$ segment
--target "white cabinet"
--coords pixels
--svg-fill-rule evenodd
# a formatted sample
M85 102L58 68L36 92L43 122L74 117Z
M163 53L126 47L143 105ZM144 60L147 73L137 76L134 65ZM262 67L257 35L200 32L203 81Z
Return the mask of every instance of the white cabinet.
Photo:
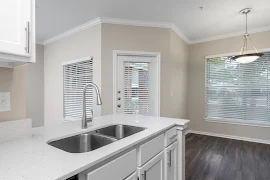
M35 0L0 0L0 22L1 26L0 31L0 65L6 64L8 66L14 66L29 62L35 62L35 4Z
M164 170L165 174L165 180L177 180L177 152L178 147L177 146L177 142L175 142L175 143L171 145L165 149L165 166Z
M164 178L164 168L163 170L164 162L164 151L161 152L161 153L157 155L141 167L138 168L138 170L139 180L163 180Z
M136 156L136 150L133 150L123 155L116 159L111 161L97 169L91 172L86 174L86 180L109 180L107 179L114 180L133 180L132 177L128 177L135 172L136 172L137 167ZM79 179L84 179L84 177L80 177Z

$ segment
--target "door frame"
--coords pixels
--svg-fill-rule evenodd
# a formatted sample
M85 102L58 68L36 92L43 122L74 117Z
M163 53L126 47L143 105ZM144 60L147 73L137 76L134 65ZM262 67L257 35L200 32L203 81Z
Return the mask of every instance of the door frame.
M157 88L158 86L157 95L157 103L158 101L157 110L157 115L160 116L160 71L161 53L159 52L153 52L135 51L130 51L118 50L114 50L113 53L113 114L117 114L117 101L116 103L117 95L117 64L118 56L122 56L126 55L133 56L141 56L146 57L144 56L150 57L154 57L156 61L157 65L157 75L156 73L157 81Z

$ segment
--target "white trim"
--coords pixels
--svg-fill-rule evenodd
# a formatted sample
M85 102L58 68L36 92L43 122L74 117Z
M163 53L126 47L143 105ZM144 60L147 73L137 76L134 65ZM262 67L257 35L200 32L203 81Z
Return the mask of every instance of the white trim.
M157 113L159 117L160 115L160 69L161 57L161 53L157 52L152 52L134 51L130 51L114 50L113 53L113 114L116 114L117 112L117 105L116 101L117 97L116 95L117 93L117 62L118 56L129 55L144 56L155 57L157 60L157 67L158 89L158 95L157 93L158 99L158 111Z
M142 21L138 20L122 19L113 18L103 17L99 17L95 19L81 25L72 29L62 33L56 36L50 38L42 42L40 41L36 42L41 45L46 45L55 42L64 38L82 31L88 28L92 27L96 25L103 24L111 24L126 25L135 26L148 27L165 28L173 30L174 32L188 44L190 43L189 39L173 24L168 22L162 22Z
M80 62L88 60L93 60L93 57L88 56L88 57L81 58L79 59L73 60L62 62L62 66L66 65Z
M190 44L196 44L206 42L218 40L223 39L235 37L239 36L243 36L244 34L243 30L242 32L231 33L222 35L208 37L199 39L192 40L191 39ZM270 26L266 26L266 27L255 29L248 32L251 34L257 33L261 32L270 31Z
M54 42L74 34L96 25L103 24L111 24L126 25L137 26L146 27L167 28L172 30L173 31L188 44L194 44L206 42L223 39L235 37L244 35L243 34L243 32L232 33L228 34L221 35L208 37L199 39L191 40L185 36L185 35L174 23L166 22L162 22L144 21L127 19L123 19L104 17L99 17L97 18L92 20L79 26L62 33L56 36L50 38L42 42L43 41L38 41L37 44L44 45L46 45ZM250 33L251 34L268 31L270 30L270 26L267 26L262 28L251 30Z
M252 121L238 120L232 120L234 119L230 120L217 119L209 118L205 118L203 119L207 122L218 123L228 124L241 125L248 126L263 127L270 127L270 123L268 122L263 123L263 122Z
M182 31L180 31L180 29L174 24L171 25L171 30L175 32L178 36L188 44L191 44L191 41L186 37Z
M64 38L72 35L77 33L94 26L100 24L101 22L100 18L95 18L97 19L94 19L88 22L74 28L58 35L48 39L48 40L43 41L42 45L43 44L46 45L54 42Z
M190 133L198 134L203 135L218 137L230 139L239 140L251 142L260 143L266 144L270 144L270 141L266 140L264 140L252 138L237 136L229 135L221 134L206 132L192 130L188 130L186 133L186 135Z
M99 19L101 19L101 23L108 24L112 24L125 25L136 26L149 27L166 28L171 28L171 23L165 22L160 22L144 21L138 20L124 19L112 18L104 17L103 17Z

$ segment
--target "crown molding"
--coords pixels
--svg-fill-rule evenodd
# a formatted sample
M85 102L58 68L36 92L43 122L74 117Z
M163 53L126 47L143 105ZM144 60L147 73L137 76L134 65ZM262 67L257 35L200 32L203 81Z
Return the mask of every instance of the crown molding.
M109 24L126 25L135 26L148 27L165 28L173 30L174 32L188 44L190 43L189 39L177 28L174 24L166 22L156 22L146 21L134 20L124 19L110 18L104 17L100 17L86 23L67 31L51 38L42 42L39 41L37 44L44 45L46 45L54 42L69 36L77 33L86 29L94 26L100 24Z
M195 44L207 42L212 41L224 39L229 38L240 36L243 36L244 34L244 32L236 32L238 33L233 33L221 35L215 36L204 38L199 39L190 41L190 44ZM259 33L261 32L270 31L270 26L266 26L266 27L255 29L249 31L249 34Z
M175 24L167 22L161 22L143 21L137 20L123 19L113 18L103 17L99 17L79 26L60 34L42 42L37 42L37 44L44 45L46 45L54 42L69 36L77 33L93 26L101 24L109 24L126 25L135 26L148 27L165 28L170 29L173 31L182 39L188 44L195 44L212 41L229 38L233 37L242 36L243 32L232 33L228 34L204 38L199 39L191 40L184 35L184 34ZM270 26L266 26L268 27L258 28L260 29L251 30L250 33L251 34L268 31L270 31Z
M180 30L175 24L172 24L171 26L171 30L172 30L182 39L188 44L191 44L191 42Z
M77 33L94 26L100 24L101 22L100 18L95 18L97 19L94 19L88 22L74 28L58 35L53 37L49 39L44 41L43 44L46 45L54 42L64 38L72 35Z
M171 27L171 23L165 22L160 22L144 21L137 20L125 19L119 19L115 18L101 17L101 23L106 24L111 24L126 25L135 26L150 27L165 28L169 28Z

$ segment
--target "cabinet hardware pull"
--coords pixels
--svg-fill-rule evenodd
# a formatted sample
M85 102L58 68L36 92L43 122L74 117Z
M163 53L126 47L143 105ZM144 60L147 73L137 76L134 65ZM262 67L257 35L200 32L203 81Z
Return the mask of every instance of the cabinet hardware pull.
M169 162L166 163L169 165L170 168L172 165L172 151L170 149L169 154Z
M175 135L170 137L171 140L175 138L176 136L177 138L177 134Z
M27 21L25 30L26 32L26 45L25 49L26 53L30 53L30 22L28 22Z
M146 180L146 173L148 172L144 171L145 172L141 174L144 176L144 180Z

